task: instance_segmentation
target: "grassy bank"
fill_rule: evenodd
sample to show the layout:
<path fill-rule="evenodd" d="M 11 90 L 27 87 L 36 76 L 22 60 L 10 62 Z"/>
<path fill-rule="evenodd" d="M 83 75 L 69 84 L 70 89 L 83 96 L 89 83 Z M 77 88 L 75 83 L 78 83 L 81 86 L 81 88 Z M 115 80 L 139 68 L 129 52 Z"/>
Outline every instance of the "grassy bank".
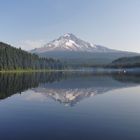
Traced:
<path fill-rule="evenodd" d="M 57 72 L 62 71 L 67 71 L 65 70 L 53 70 L 55 69 L 50 70 L 52 69 L 48 70 L 49 69 L 41 70 L 33 70 L 29 69 L 31 70 L 1 70 L 0 73 L 26 73 L 39 72 L 55 72 L 59 71 Z"/>
<path fill-rule="evenodd" d="M 80 69 L 73 69 L 67 68 L 69 69 L 59 69 L 61 70 L 57 69 L 45 69 L 41 70 L 29 69 L 24 70 L 20 69 L 16 70 L 1 70 L 0 73 L 29 73 L 42 72 L 80 72 L 84 70 Z"/>

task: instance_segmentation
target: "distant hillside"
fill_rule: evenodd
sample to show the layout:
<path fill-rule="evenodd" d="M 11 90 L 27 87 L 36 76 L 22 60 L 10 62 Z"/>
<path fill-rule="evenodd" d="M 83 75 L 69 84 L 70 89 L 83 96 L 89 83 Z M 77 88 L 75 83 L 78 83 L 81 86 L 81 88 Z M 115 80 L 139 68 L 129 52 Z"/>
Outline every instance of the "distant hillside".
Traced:
<path fill-rule="evenodd" d="M 40 48 L 37 48 L 33 50 L 31 50 L 31 53 L 33 53 L 37 54 L 41 57 L 50 57 L 61 60 L 61 61 L 73 66 L 98 66 L 105 65 L 110 63 L 114 60 L 124 56 L 126 57 L 139 55 L 136 53 L 128 52 L 115 50 L 99 45 L 93 44 L 83 40 L 70 33 L 64 35 L 59 37 L 59 38 L 52 41 L 46 44 Z"/>
<path fill-rule="evenodd" d="M 124 56 L 128 56 L 126 57 L 133 56 L 137 55 L 139 54 L 128 52 L 104 52 L 100 53 L 102 52 L 97 53 L 87 52 L 71 52 L 65 51 L 67 52 L 48 52 L 39 54 L 37 53 L 40 57 L 51 57 L 57 59 L 58 59 L 62 62 L 66 63 L 72 66 L 102 66 L 110 64 L 113 60 L 120 58 Z"/>
<path fill-rule="evenodd" d="M 39 58 L 37 55 L 29 53 L 20 49 L 15 48 L 10 45 L 6 44 L 7 43 L 0 42 L 0 70 L 9 70 L 26 69 L 60 69 L 62 68 L 62 64 L 57 60 L 45 58 Z"/>
<path fill-rule="evenodd" d="M 126 68 L 140 67 L 140 56 L 137 56 L 133 57 L 123 57 L 113 61 L 110 65 L 111 67 Z"/>

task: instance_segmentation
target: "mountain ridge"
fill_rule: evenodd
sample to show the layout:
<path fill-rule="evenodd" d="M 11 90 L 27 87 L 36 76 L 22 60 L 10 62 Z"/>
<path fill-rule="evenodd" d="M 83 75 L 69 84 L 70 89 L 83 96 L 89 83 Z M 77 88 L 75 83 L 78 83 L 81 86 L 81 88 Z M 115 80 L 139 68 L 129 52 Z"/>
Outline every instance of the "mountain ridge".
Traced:
<path fill-rule="evenodd" d="M 120 50 L 116 50 L 110 49 L 101 45 L 97 45 L 92 43 L 90 43 L 79 38 L 74 35 L 75 34 L 69 33 L 67 33 L 54 40 L 44 45 L 43 47 L 34 49 L 35 50 L 31 50 L 31 52 L 36 53 L 36 52 L 38 53 L 42 53 L 52 51 L 71 51 L 88 52 L 111 52 L 118 51 Z"/>
<path fill-rule="evenodd" d="M 108 48 L 103 46 L 90 43 L 81 39 L 77 37 L 71 33 L 66 33 L 68 34 L 65 34 L 44 45 L 43 47 L 32 50 L 30 52 L 38 55 L 41 57 L 50 57 L 61 60 L 61 61 L 73 66 L 96 66 L 105 65 L 110 63 L 116 59 L 120 58 L 121 57 L 126 57 L 139 55 L 140 54 L 131 52 L 116 50 Z"/>

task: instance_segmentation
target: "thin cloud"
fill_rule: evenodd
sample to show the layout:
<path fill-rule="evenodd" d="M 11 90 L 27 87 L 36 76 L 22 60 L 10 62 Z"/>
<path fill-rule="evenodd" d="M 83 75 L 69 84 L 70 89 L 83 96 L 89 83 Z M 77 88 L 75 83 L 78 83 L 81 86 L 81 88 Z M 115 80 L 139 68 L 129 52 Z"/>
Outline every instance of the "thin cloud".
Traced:
<path fill-rule="evenodd" d="M 22 41 L 18 43 L 17 42 L 18 47 L 22 48 L 24 50 L 31 50 L 35 48 L 39 48 L 43 46 L 43 45 L 47 43 L 46 40 L 26 40 Z"/>

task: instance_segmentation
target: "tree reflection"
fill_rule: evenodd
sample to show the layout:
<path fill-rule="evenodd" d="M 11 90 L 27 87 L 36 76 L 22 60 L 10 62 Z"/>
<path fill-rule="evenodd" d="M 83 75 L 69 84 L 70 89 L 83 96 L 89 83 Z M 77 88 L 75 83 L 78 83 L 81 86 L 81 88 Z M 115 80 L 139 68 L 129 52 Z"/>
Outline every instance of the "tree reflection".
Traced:
<path fill-rule="evenodd" d="M 56 81 L 60 81 L 62 78 L 62 73 L 60 72 L 58 73 L 21 73 L 5 74 L 0 74 L 0 99 L 3 99 L 14 94 L 19 93 L 20 93 L 31 88 L 34 88 L 39 86 L 39 83 L 52 83 Z"/>

